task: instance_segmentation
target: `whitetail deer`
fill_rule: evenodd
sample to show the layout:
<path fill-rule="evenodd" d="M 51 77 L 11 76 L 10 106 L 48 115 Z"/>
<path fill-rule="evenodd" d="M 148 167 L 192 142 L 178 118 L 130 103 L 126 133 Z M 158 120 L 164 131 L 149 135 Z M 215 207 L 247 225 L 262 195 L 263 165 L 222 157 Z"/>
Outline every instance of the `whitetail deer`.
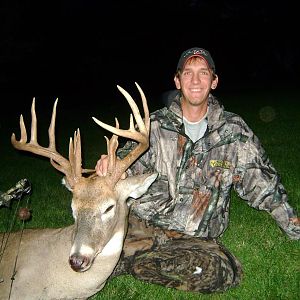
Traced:
<path fill-rule="evenodd" d="M 11 234 L 5 247 L 0 254 L 0 299 L 44 299 L 86 299 L 102 289 L 117 263 L 122 249 L 127 227 L 128 207 L 126 201 L 127 197 L 138 198 L 144 193 L 156 178 L 158 174 L 145 174 L 120 180 L 121 176 L 126 170 L 149 146 L 149 133 L 150 121 L 146 98 L 140 87 L 136 84 L 141 96 L 145 115 L 143 120 L 136 104 L 132 98 L 125 90 L 118 86 L 119 90 L 126 98 L 132 110 L 138 129 L 137 131 L 131 114 L 129 130 L 120 130 L 117 118 L 115 128 L 93 118 L 98 125 L 113 133 L 111 140 L 106 137 L 108 154 L 108 171 L 106 177 L 100 177 L 94 174 L 85 177 L 81 175 L 87 171 L 81 167 L 81 146 L 79 129 L 74 134 L 74 140 L 70 139 L 68 160 L 57 152 L 55 144 L 55 124 L 57 100 L 55 101 L 49 131 L 49 148 L 40 146 L 37 141 L 37 125 L 34 99 L 31 110 L 32 118 L 30 142 L 27 142 L 26 128 L 21 114 L 20 121 L 21 137 L 19 142 L 12 133 L 11 142 L 16 149 L 30 152 L 49 158 L 51 163 L 56 169 L 65 174 L 65 185 L 72 191 L 72 213 L 75 221 L 73 225 L 64 228 L 34 229 L 25 229 L 22 238 L 19 249 L 20 233 L 16 232 Z M 137 142 L 136 148 L 123 159 L 116 159 L 116 152 L 118 145 L 118 136 L 129 138 Z M 15 272 L 14 265 L 17 257 Z"/>

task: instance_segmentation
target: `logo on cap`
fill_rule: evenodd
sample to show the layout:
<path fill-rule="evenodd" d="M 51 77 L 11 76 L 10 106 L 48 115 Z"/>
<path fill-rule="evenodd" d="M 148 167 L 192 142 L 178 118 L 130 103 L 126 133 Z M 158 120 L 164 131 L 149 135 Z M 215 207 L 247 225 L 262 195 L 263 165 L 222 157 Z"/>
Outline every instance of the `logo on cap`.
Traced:
<path fill-rule="evenodd" d="M 202 48 L 194 47 L 195 48 L 191 48 L 183 52 L 180 58 L 177 66 L 177 70 L 182 69 L 189 58 L 193 56 L 202 56 L 206 61 L 210 68 L 215 72 L 215 65 L 213 60 L 209 52 L 206 50 Z"/>
<path fill-rule="evenodd" d="M 191 55 L 203 55 L 207 57 L 208 55 L 207 51 L 206 51 L 203 49 L 193 49 L 191 50 L 187 50 L 185 54 L 183 55 L 183 59 L 184 58 Z"/>

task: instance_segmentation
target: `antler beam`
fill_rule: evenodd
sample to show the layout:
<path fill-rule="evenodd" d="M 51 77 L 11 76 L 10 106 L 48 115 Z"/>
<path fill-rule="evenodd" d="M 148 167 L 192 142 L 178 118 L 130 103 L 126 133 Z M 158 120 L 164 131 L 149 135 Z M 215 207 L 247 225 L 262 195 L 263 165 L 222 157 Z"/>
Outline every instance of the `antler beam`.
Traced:
<path fill-rule="evenodd" d="M 11 143 L 16 149 L 25 151 L 40 155 L 41 156 L 49 158 L 52 165 L 58 170 L 66 175 L 66 179 L 71 187 L 78 181 L 81 176 L 82 172 L 81 165 L 81 144 L 80 133 L 79 128 L 74 134 L 74 143 L 71 137 L 70 139 L 69 146 L 69 161 L 56 151 L 55 134 L 56 109 L 58 100 L 57 98 L 53 106 L 51 121 L 48 131 L 49 139 L 49 147 L 43 147 L 38 144 L 37 137 L 37 121 L 35 107 L 35 98 L 33 98 L 31 109 L 32 122 L 31 123 L 31 137 L 29 142 L 27 142 L 27 134 L 26 129 L 23 118 L 23 115 L 20 116 L 20 125 L 21 137 L 18 142 L 14 133 L 12 134 L 11 139 Z"/>
<path fill-rule="evenodd" d="M 149 146 L 150 119 L 149 115 L 149 111 L 146 98 L 142 90 L 139 85 L 135 82 L 141 96 L 143 105 L 144 115 L 144 121 L 141 115 L 139 109 L 132 97 L 129 94 L 129 93 L 119 86 L 117 86 L 120 92 L 123 94 L 130 106 L 133 114 L 134 115 L 130 114 L 130 125 L 128 130 L 124 130 L 119 128 L 119 123 L 116 117 L 116 125 L 115 127 L 108 125 L 93 117 L 93 119 L 98 125 L 107 130 L 113 133 L 111 140 L 107 140 L 107 146 L 109 163 L 107 175 L 113 182 L 117 182 L 121 176 L 127 169 L 142 153 L 146 151 Z M 124 158 L 122 160 L 116 159 L 116 151 L 118 146 L 117 135 L 120 136 L 132 139 L 138 143 L 136 147 Z M 137 132 L 133 119 L 134 116 L 138 130 Z"/>

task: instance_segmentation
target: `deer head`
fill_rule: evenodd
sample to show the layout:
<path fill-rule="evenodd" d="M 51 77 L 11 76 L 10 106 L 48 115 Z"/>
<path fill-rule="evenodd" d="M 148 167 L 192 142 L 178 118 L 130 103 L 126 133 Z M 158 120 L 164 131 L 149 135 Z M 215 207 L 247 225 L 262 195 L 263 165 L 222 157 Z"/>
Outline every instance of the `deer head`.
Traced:
<path fill-rule="evenodd" d="M 82 175 L 91 171 L 82 168 L 80 130 L 74 132 L 74 139 L 70 138 L 69 147 L 69 155 L 68 160 L 57 152 L 55 142 L 55 125 L 57 100 L 54 103 L 51 121 L 48 132 L 49 136 L 49 147 L 43 147 L 38 144 L 37 137 L 37 121 L 35 109 L 35 99 L 33 99 L 31 111 L 32 118 L 31 129 L 31 138 L 27 143 L 27 135 L 22 114 L 20 118 L 21 137 L 17 141 L 14 132 L 11 138 L 12 144 L 16 149 L 26 151 L 49 158 L 52 166 L 64 174 L 64 183 L 72 193 L 72 213 L 75 221 L 71 251 L 69 257 L 69 263 L 73 270 L 80 272 L 85 271 L 90 268 L 94 259 L 100 252 L 102 255 L 115 253 L 119 255 L 122 248 L 124 236 L 127 226 L 127 220 L 128 208 L 126 202 L 127 197 L 138 198 L 144 193 L 156 178 L 158 174 L 146 174 L 127 178 L 123 180 L 119 179 L 126 170 L 149 146 L 149 139 L 150 121 L 146 98 L 141 88 L 136 84 L 142 99 L 144 114 L 144 121 L 135 102 L 129 94 L 119 86 L 117 87 L 127 100 L 134 116 L 130 115 L 130 125 L 128 130 L 120 129 L 117 118 L 115 127 L 106 124 L 93 117 L 94 121 L 103 128 L 113 133 L 111 139 L 106 138 L 109 162 L 107 175 L 102 177 L 92 174 L 86 176 Z M 129 138 L 137 142 L 136 147 L 123 159 L 117 159 L 116 152 L 118 145 L 118 136 Z"/>

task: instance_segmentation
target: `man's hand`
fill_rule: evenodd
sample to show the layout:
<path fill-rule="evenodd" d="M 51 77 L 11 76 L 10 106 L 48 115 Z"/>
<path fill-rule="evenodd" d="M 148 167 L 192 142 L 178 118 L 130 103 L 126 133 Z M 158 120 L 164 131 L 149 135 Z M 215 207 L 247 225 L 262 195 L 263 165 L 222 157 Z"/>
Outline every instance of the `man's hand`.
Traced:
<path fill-rule="evenodd" d="M 294 218 L 290 218 L 290 220 L 293 224 L 297 226 L 298 225 L 300 225 L 300 217 L 296 217 Z"/>
<path fill-rule="evenodd" d="M 99 176 L 106 176 L 108 165 L 108 156 L 104 154 L 102 154 L 97 162 L 95 167 L 96 173 Z"/>
<path fill-rule="evenodd" d="M 96 173 L 99 176 L 106 176 L 108 167 L 108 155 L 102 154 L 97 162 L 95 167 Z M 125 172 L 124 172 L 121 177 L 121 179 L 125 179 L 127 177 L 127 173 Z"/>

